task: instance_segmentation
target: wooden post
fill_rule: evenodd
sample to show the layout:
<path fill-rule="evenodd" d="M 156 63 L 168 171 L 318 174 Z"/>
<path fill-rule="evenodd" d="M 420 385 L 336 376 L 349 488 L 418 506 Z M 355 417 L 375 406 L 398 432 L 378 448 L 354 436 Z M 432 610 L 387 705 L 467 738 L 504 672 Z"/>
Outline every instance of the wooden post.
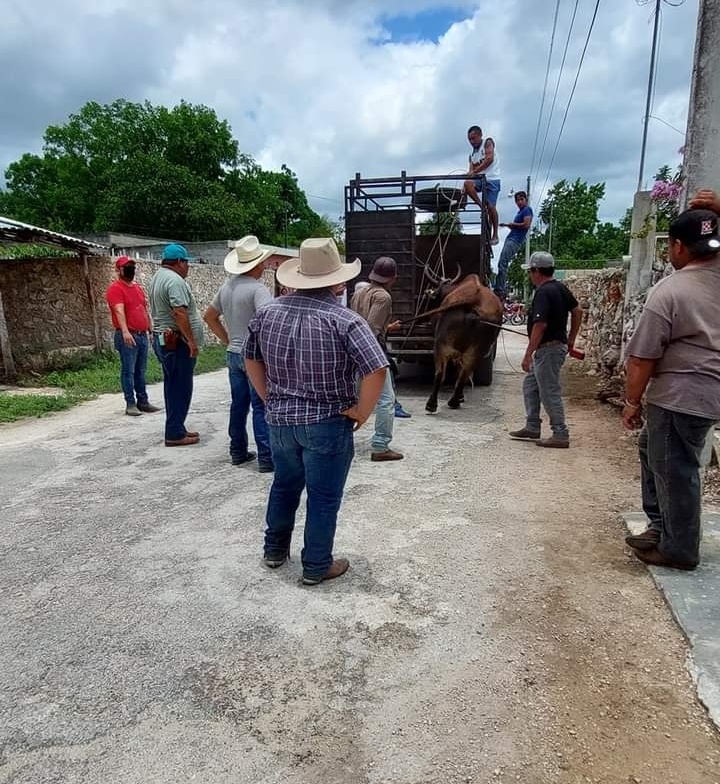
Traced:
<path fill-rule="evenodd" d="M 83 269 L 83 276 L 85 283 L 92 314 L 95 339 L 95 347 L 96 351 L 101 351 L 103 347 L 102 343 L 101 332 L 97 311 L 95 294 L 91 282 L 87 254 L 81 254 L 82 265 Z"/>
<path fill-rule="evenodd" d="M 16 370 L 12 353 L 10 340 L 4 310 L 2 298 L 2 294 L 0 291 L 0 350 L 2 353 L 6 377 L 13 380 L 16 376 Z"/>

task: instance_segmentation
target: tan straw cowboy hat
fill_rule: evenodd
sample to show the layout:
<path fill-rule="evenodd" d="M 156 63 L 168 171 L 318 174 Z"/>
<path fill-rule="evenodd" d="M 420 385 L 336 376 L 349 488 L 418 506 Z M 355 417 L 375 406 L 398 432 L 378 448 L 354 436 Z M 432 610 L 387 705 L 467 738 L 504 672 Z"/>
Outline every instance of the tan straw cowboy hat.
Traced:
<path fill-rule="evenodd" d="M 227 272 L 234 275 L 244 274 L 250 271 L 272 254 L 271 250 L 263 249 L 259 242 L 257 237 L 253 235 L 247 235 L 235 243 L 235 247 L 228 253 L 224 260 L 224 267 Z"/>
<path fill-rule="evenodd" d="M 299 259 L 292 259 L 285 262 L 278 268 L 276 274 L 278 282 L 282 285 L 294 289 L 318 289 L 343 283 L 358 276 L 361 271 L 361 261 L 357 259 L 350 263 L 343 263 L 334 240 L 330 238 L 309 238 L 300 245 Z"/>

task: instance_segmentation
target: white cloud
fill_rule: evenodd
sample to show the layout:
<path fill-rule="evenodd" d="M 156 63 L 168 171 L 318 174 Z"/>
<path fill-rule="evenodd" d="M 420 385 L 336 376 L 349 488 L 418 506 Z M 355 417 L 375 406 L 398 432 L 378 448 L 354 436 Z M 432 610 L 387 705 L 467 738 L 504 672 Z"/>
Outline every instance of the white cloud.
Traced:
<path fill-rule="evenodd" d="M 211 106 L 230 123 L 243 151 L 252 155 L 264 166 L 278 168 L 283 162 L 296 172 L 306 192 L 326 199 L 312 201 L 314 208 L 335 217 L 342 211 L 342 187 L 358 170 L 366 177 L 400 173 L 442 175 L 463 169 L 467 159 L 466 128 L 477 122 L 495 139 L 502 163 L 503 189 L 523 187 L 529 170 L 555 4 L 528 0 L 481 0 L 445 3 L 457 19 L 460 8 L 467 17 L 423 41 L 393 42 L 385 21 L 400 13 L 441 8 L 443 4 L 426 0 L 294 0 L 271 0 L 265 3 L 207 0 L 202 4 L 168 0 L 139 5 L 128 0 L 106 0 L 93 4 L 36 0 L 33 10 L 11 0 L 0 36 L 0 70 L 16 75 L 0 86 L 3 133 L 0 160 L 2 168 L 25 151 L 37 151 L 46 125 L 61 122 L 89 100 L 108 102 L 119 97 L 171 105 L 182 99 Z M 649 9 L 627 0 L 604 0 L 549 182 L 562 177 L 608 182 L 602 217 L 617 220 L 631 203 L 637 175 L 651 36 Z M 690 0 L 678 8 L 665 7 L 653 114 L 681 130 L 685 126 L 698 0 Z M 592 4 L 585 4 L 577 19 L 538 184 L 543 182 L 592 12 Z M 662 163 L 677 164 L 682 137 L 662 122 L 651 119 L 646 173 L 649 179 Z M 572 4 L 562 3 L 554 64 L 558 66 Z M 548 109 L 556 78 L 553 71 L 549 84 Z"/>

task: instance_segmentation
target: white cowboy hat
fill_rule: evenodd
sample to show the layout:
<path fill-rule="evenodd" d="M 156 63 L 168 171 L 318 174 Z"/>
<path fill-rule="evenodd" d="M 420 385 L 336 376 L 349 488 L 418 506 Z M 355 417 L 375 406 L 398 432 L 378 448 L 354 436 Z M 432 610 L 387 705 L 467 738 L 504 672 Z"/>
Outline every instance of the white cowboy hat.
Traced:
<path fill-rule="evenodd" d="M 228 253 L 224 260 L 224 267 L 227 272 L 234 275 L 244 274 L 250 271 L 272 254 L 272 251 L 263 249 L 259 242 L 257 237 L 253 235 L 247 235 L 235 243 L 235 247 Z"/>
<path fill-rule="evenodd" d="M 291 259 L 285 262 L 277 269 L 276 276 L 281 285 L 294 289 L 317 289 L 336 285 L 357 277 L 361 271 L 361 261 L 357 259 L 350 263 L 343 263 L 334 240 L 330 238 L 309 238 L 300 245 L 299 259 Z"/>

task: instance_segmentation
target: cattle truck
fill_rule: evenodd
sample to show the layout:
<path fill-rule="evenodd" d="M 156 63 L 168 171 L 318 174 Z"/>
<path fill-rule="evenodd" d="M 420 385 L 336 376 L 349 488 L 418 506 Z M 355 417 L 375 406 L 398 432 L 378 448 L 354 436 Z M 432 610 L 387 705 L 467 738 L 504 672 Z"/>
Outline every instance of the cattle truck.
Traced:
<path fill-rule="evenodd" d="M 443 176 L 409 176 L 404 170 L 398 177 L 366 179 L 358 172 L 345 188 L 345 239 L 347 260 L 360 259 L 362 263 L 362 279 L 366 279 L 376 258 L 387 254 L 396 260 L 399 276 L 392 289 L 394 318 L 405 321 L 423 313 L 431 307 L 430 298 L 439 280 L 476 273 L 483 282 L 489 282 L 491 256 L 490 229 L 486 212 L 469 199 L 463 204 L 462 185 L 465 175 Z M 388 352 L 398 362 L 412 362 L 430 365 L 433 361 L 433 325 L 428 321 L 421 320 L 402 324 L 402 330 L 388 334 Z M 474 384 L 484 386 L 491 385 L 496 345 L 473 375 Z M 479 194 L 483 200 L 486 194 L 485 178 L 480 178 Z M 348 285 L 348 298 L 352 295 L 353 285 Z"/>

